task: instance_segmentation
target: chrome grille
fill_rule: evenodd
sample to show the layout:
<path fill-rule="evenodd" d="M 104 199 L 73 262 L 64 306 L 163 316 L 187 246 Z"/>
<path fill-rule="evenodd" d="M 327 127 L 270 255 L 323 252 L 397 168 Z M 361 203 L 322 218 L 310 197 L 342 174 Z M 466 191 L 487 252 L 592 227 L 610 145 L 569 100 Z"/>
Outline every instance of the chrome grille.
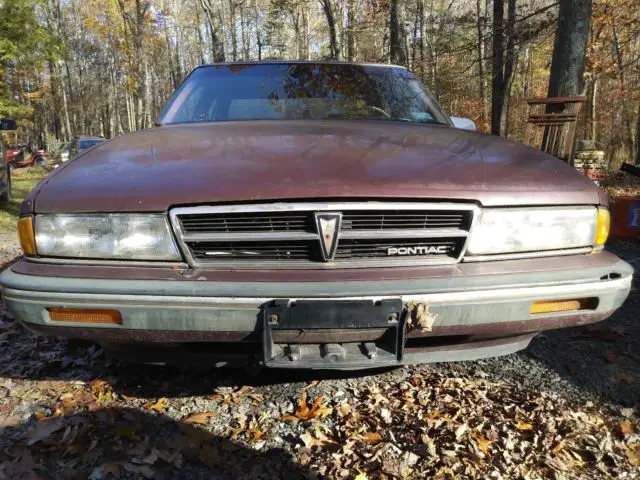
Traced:
<path fill-rule="evenodd" d="M 192 242 L 189 247 L 194 258 L 199 261 L 222 260 L 229 258 L 233 259 L 260 260 L 305 260 L 312 256 L 315 245 L 308 241 L 291 241 L 287 242 L 277 241 L 252 242 L 238 241 L 231 242 Z"/>
<path fill-rule="evenodd" d="M 399 202 L 338 202 L 332 203 L 283 203 L 217 206 L 181 207 L 170 210 L 171 222 L 182 249 L 192 266 L 213 266 L 233 268 L 316 268 L 435 264 L 449 264 L 458 262 L 462 257 L 477 208 L 471 204 Z M 341 219 L 334 257 L 327 262 L 324 258 L 315 214 L 338 213 Z"/>
<path fill-rule="evenodd" d="M 247 232 L 305 231 L 313 231 L 314 224 L 312 219 L 306 212 L 281 214 L 249 212 L 225 215 L 211 214 L 196 215 L 192 214 L 181 215 L 179 219 L 183 231 L 191 233 L 204 232 L 220 233 Z"/>

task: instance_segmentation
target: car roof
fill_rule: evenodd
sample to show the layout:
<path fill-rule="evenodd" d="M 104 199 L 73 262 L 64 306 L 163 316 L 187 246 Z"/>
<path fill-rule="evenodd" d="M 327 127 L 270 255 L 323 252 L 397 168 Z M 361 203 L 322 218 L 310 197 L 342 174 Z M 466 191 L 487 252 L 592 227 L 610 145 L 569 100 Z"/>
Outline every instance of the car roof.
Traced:
<path fill-rule="evenodd" d="M 223 62 L 204 64 L 196 67 L 195 69 L 217 66 L 270 65 L 294 65 L 298 64 L 307 65 L 336 65 L 376 67 L 385 68 L 394 68 L 406 70 L 406 67 L 400 65 L 377 63 L 355 62 L 328 60 L 319 61 L 303 60 L 264 60 L 260 61 L 247 61 Z"/>

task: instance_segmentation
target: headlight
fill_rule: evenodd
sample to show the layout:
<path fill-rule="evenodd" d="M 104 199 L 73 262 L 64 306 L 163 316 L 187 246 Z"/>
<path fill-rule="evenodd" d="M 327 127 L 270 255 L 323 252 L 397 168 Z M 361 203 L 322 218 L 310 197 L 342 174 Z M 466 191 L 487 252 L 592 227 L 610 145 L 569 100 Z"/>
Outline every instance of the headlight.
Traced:
<path fill-rule="evenodd" d="M 41 214 L 35 216 L 35 233 L 37 254 L 44 256 L 107 259 L 138 260 L 180 260 L 181 258 L 170 231 L 165 214 L 109 214 L 73 215 Z"/>
<path fill-rule="evenodd" d="M 595 244 L 598 219 L 598 209 L 594 207 L 549 207 L 543 208 L 484 209 L 472 231 L 466 255 L 483 255 L 567 249 L 591 246 Z"/>

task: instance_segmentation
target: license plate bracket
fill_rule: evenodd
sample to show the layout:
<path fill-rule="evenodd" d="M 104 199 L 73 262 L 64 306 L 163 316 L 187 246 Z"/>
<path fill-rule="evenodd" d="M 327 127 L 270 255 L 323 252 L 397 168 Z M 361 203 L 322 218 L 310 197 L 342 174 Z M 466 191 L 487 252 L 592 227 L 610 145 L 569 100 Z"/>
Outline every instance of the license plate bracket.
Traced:
<path fill-rule="evenodd" d="M 262 312 L 264 364 L 268 366 L 320 367 L 324 364 L 330 364 L 335 367 L 344 362 L 345 367 L 366 364 L 394 364 L 402 361 L 404 342 L 404 327 L 403 304 L 400 298 L 373 301 L 369 300 L 294 300 L 284 299 L 274 300 L 264 307 Z M 373 347 L 371 343 L 349 344 L 350 348 L 344 349 L 344 358 L 329 358 L 326 354 L 326 344 L 318 345 L 319 349 L 304 347 L 305 354 L 301 357 L 302 350 L 300 345 L 274 344 L 273 332 L 281 330 L 297 331 L 326 330 L 385 329 L 384 333 Z M 276 351 L 277 346 L 284 346 L 289 352 L 288 356 Z M 337 338 L 335 344 L 343 345 Z M 372 355 L 372 348 L 376 353 Z"/>

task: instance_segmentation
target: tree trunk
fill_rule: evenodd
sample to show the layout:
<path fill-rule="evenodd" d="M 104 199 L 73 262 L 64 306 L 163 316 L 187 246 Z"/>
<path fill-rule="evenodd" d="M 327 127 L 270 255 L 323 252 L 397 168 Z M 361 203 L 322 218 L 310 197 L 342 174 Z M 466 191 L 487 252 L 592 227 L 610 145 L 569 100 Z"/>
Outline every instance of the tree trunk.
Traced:
<path fill-rule="evenodd" d="M 346 55 L 348 61 L 354 61 L 356 53 L 355 50 L 356 43 L 355 26 L 355 0 L 347 0 L 346 6 L 347 8 L 347 50 Z"/>
<path fill-rule="evenodd" d="M 332 5 L 330 0 L 320 0 L 324 12 L 326 17 L 327 23 L 329 30 L 330 43 L 331 51 L 331 58 L 335 60 L 340 60 L 341 58 L 340 46 L 337 31 L 335 17 Z"/>
<path fill-rule="evenodd" d="M 508 0 L 508 14 L 506 28 L 506 34 L 507 44 L 504 62 L 503 87 L 502 91 L 503 97 L 499 125 L 499 135 L 508 137 L 508 120 L 510 97 L 511 89 L 514 77 L 518 54 L 515 47 L 515 28 L 516 0 Z"/>
<path fill-rule="evenodd" d="M 236 26 L 236 6 L 233 0 L 229 0 L 230 18 L 230 26 L 229 24 L 231 41 L 232 51 L 232 60 L 237 62 L 237 49 Z"/>
<path fill-rule="evenodd" d="M 502 115 L 505 89 L 504 74 L 504 52 L 505 48 L 504 35 L 504 4 L 503 0 L 494 0 L 493 5 L 493 40 L 492 51 L 493 55 L 492 66 L 492 100 L 491 123 L 491 134 L 500 135 L 500 123 Z"/>
<path fill-rule="evenodd" d="M 417 0 L 417 6 L 419 18 L 419 39 L 420 61 L 420 75 L 422 80 L 425 81 L 425 42 L 424 40 L 425 32 L 424 15 L 425 17 L 424 8 L 424 0 Z"/>
<path fill-rule="evenodd" d="M 216 18 L 216 13 L 211 0 L 200 0 L 200 3 L 203 9 L 209 28 L 211 47 L 211 57 L 213 62 L 225 62 L 225 55 L 224 46 L 219 29 L 219 24 Z"/>
<path fill-rule="evenodd" d="M 390 60 L 392 64 L 407 66 L 406 43 L 405 21 L 404 8 L 405 10 L 404 0 L 391 0 L 390 5 Z"/>
<path fill-rule="evenodd" d="M 592 0 L 560 0 L 559 17 L 557 25 L 554 46 L 548 92 L 548 97 L 561 96 L 574 96 L 583 94 L 584 83 L 583 79 L 585 60 L 585 52 L 589 34 L 592 6 Z"/>
<path fill-rule="evenodd" d="M 484 61 L 485 54 L 484 45 L 484 39 L 486 32 L 486 19 L 482 11 L 482 0 L 476 0 L 476 8 L 477 22 L 476 26 L 477 34 L 477 51 L 478 73 L 478 87 L 479 95 L 482 105 L 482 118 L 483 122 L 487 121 L 489 114 L 489 107 L 487 99 L 487 88 L 485 76 Z"/>
<path fill-rule="evenodd" d="M 635 163 L 636 165 L 640 165 L 640 105 L 639 103 L 637 112 L 636 129 L 636 148 Z"/>
<path fill-rule="evenodd" d="M 559 15 L 555 36 L 554 46 L 548 90 L 548 97 L 578 96 L 584 94 L 584 73 L 586 46 L 589 38 L 592 6 L 592 0 L 560 0 Z M 562 113 L 565 108 L 564 104 L 552 104 L 547 107 L 547 113 Z M 549 133 L 546 128 L 542 139 L 544 143 Z M 565 142 L 564 133 L 559 140 L 560 146 Z M 569 146 L 569 151 L 572 152 L 572 146 Z"/>

